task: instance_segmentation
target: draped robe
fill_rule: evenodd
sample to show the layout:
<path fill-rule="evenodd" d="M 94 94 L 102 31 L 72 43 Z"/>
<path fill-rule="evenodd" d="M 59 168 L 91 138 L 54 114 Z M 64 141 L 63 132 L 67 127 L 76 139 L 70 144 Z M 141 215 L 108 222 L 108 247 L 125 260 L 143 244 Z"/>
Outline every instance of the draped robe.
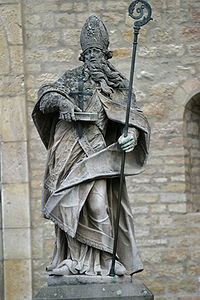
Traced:
<path fill-rule="evenodd" d="M 53 259 L 55 266 L 62 262 L 72 258 L 76 263 L 69 267 L 73 275 L 78 272 L 90 275 L 105 274 L 104 264 L 101 260 L 101 253 L 112 254 L 114 226 L 115 222 L 121 162 L 121 149 L 117 141 L 123 130 L 126 111 L 126 105 L 123 91 L 115 90 L 111 99 L 102 94 L 98 86 L 93 91 L 93 97 L 86 97 L 85 112 L 98 112 L 98 122 L 82 122 L 83 130 L 83 135 L 80 139 L 77 134 L 77 127 L 76 122 L 67 122 L 59 119 L 57 110 L 46 114 L 41 113 L 41 102 L 53 101 L 52 93 L 68 97 L 70 91 L 78 80 L 78 75 L 83 72 L 81 67 L 67 72 L 56 83 L 43 85 L 39 92 L 39 99 L 33 111 L 33 119 L 42 140 L 48 151 L 48 156 L 44 179 L 42 201 L 42 213 L 44 217 L 52 220 L 56 227 L 56 240 Z M 129 274 L 141 271 L 143 267 L 139 257 L 135 243 L 133 219 L 126 189 L 125 181 L 123 187 L 119 228 L 119 235 L 117 251 L 117 258 L 125 267 Z M 126 155 L 125 176 L 140 174 L 144 170 L 148 154 L 150 129 L 147 120 L 141 110 L 132 106 L 130 114 L 129 128 L 136 128 L 139 132 L 138 142 L 134 150 Z M 92 189 L 99 180 L 106 181 L 108 213 L 111 230 L 110 234 L 95 226 L 88 211 L 86 203 Z"/>

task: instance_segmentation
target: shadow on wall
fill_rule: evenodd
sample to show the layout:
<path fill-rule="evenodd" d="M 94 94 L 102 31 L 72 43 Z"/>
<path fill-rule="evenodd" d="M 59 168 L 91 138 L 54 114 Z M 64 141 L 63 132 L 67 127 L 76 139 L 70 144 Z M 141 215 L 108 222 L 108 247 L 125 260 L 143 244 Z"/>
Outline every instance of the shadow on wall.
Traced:
<path fill-rule="evenodd" d="M 184 142 L 185 164 L 186 186 L 187 208 L 187 212 L 200 212 L 200 92 L 192 97 L 187 104 L 185 108 L 184 117 Z"/>

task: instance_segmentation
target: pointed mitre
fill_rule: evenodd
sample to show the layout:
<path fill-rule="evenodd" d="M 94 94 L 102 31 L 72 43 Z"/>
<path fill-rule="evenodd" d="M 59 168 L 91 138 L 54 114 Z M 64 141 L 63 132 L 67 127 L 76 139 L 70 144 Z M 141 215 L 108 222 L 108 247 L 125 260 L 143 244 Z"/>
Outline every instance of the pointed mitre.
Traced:
<path fill-rule="evenodd" d="M 83 27 L 81 32 L 80 39 L 81 47 L 83 52 L 89 48 L 94 47 L 98 48 L 102 50 L 107 50 L 108 48 L 109 42 L 109 38 L 107 30 L 105 26 L 101 20 L 95 15 L 91 15 L 86 21 Z"/>

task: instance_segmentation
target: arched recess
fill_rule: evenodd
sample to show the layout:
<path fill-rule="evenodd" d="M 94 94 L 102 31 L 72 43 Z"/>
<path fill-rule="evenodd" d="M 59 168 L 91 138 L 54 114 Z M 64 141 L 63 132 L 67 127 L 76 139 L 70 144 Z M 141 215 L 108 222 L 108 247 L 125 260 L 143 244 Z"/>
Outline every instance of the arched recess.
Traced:
<path fill-rule="evenodd" d="M 184 117 L 184 136 L 185 170 L 186 186 L 187 208 L 187 212 L 200 212 L 200 92 L 192 97 L 187 104 L 185 108 Z"/>

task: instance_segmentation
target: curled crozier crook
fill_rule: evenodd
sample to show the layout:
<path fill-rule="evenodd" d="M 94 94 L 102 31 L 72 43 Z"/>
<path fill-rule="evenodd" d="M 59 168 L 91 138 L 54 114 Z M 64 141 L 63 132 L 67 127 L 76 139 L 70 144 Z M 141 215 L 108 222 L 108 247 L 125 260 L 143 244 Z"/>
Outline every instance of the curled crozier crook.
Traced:
<path fill-rule="evenodd" d="M 152 11 L 151 7 L 147 1 L 143 0 L 136 0 L 132 2 L 129 7 L 129 16 L 137 21 L 134 22 L 134 26 L 136 27 L 140 27 L 146 24 L 151 20 L 152 20 L 151 15 Z M 141 4 L 141 6 L 137 8 L 136 7 L 137 4 Z M 147 13 L 147 16 L 144 15 L 144 9 Z M 136 15 L 134 15 L 135 12 L 138 14 Z M 135 7 L 136 9 L 137 10 L 135 11 Z"/>

